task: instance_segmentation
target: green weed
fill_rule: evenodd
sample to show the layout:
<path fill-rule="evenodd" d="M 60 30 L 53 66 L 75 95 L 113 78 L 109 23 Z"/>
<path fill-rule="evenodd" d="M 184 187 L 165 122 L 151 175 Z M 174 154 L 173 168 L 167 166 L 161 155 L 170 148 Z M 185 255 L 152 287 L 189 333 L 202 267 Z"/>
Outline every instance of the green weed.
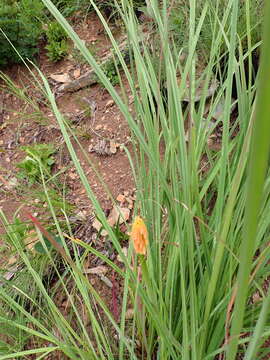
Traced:
<path fill-rule="evenodd" d="M 120 63 L 114 60 L 113 60 L 106 62 L 106 63 L 102 68 L 103 71 L 105 75 L 110 81 L 113 86 L 114 86 L 120 83 L 118 66 L 119 68 Z"/>
<path fill-rule="evenodd" d="M 18 173 L 18 177 L 27 180 L 29 184 L 33 184 L 41 181 L 41 171 L 43 171 L 44 175 L 47 180 L 51 175 L 51 168 L 55 161 L 53 157 L 55 150 L 54 146 L 49 144 L 38 144 L 31 146 L 25 146 L 21 148 L 26 152 L 27 156 L 16 166 L 22 170 Z"/>
<path fill-rule="evenodd" d="M 58 61 L 67 55 L 68 51 L 67 35 L 63 28 L 57 22 L 53 21 L 48 24 L 48 28 L 46 30 L 46 35 L 48 43 L 45 48 L 48 50 L 48 56 L 50 60 L 55 62 Z"/>

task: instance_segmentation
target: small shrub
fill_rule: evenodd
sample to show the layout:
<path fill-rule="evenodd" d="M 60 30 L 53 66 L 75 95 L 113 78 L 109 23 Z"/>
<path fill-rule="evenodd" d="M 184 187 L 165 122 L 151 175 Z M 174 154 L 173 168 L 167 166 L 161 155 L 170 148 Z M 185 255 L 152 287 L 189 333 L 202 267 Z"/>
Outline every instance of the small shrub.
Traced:
<path fill-rule="evenodd" d="M 41 24 L 38 19 L 40 14 L 42 13 L 43 4 L 35 0 L 26 0 L 16 1 L 2 0 L 0 6 L 0 28 L 3 32 L 0 32 L 0 66 L 5 66 L 12 63 L 19 63 L 21 59 L 10 43 L 11 42 L 23 59 L 24 58 L 28 58 L 32 59 L 34 55 L 38 53 L 38 49 L 37 45 L 39 37 L 42 31 Z M 10 39 L 10 42 L 6 39 Z"/>
<path fill-rule="evenodd" d="M 103 66 L 103 70 L 105 74 L 110 81 L 113 86 L 118 85 L 120 81 L 117 70 L 117 66 L 119 66 L 119 62 L 115 63 L 112 59 L 112 61 L 110 61 Z"/>
<path fill-rule="evenodd" d="M 48 27 L 46 31 L 46 34 L 48 42 L 47 46 L 45 47 L 48 51 L 48 56 L 51 61 L 58 61 L 62 58 L 66 56 L 68 52 L 67 35 L 65 31 L 63 29 L 60 24 L 55 21 L 50 23 L 49 23 Z"/>
<path fill-rule="evenodd" d="M 36 144 L 38 145 L 22 147 L 27 154 L 24 160 L 17 164 L 17 167 L 21 169 L 18 175 L 18 177 L 23 179 L 27 179 L 30 184 L 34 183 L 41 180 L 41 166 L 46 179 L 50 176 L 51 168 L 55 161 L 52 155 L 54 154 L 55 150 L 53 146 L 49 144 Z"/>

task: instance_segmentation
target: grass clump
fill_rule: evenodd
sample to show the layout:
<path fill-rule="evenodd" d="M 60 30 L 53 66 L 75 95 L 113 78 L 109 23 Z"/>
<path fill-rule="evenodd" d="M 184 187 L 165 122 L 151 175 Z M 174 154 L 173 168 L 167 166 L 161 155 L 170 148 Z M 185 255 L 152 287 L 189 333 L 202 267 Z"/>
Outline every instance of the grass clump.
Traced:
<path fill-rule="evenodd" d="M 39 221 L 31 217 L 40 238 L 44 234 L 65 261 L 65 273 L 60 273 L 52 260 L 51 264 L 57 274 L 57 289 L 65 293 L 70 302 L 70 319 L 66 319 L 54 298 L 55 290 L 45 288 L 40 274 L 36 272 L 26 255 L 18 249 L 21 257 L 43 296 L 46 311 L 43 317 L 37 317 L 16 304 L 4 289 L 0 289 L 0 298 L 4 304 L 20 313 L 24 322 L 23 333 L 37 340 L 38 347 L 27 350 L 10 349 L 9 357 L 37 354 L 41 357 L 60 352 L 71 359 L 188 359 L 192 360 L 226 358 L 233 360 L 242 355 L 248 360 L 262 357 L 261 346 L 269 336 L 269 318 L 266 314 L 270 296 L 262 289 L 269 276 L 270 174 L 266 167 L 269 149 L 268 133 L 269 91 L 266 73 L 262 73 L 260 85 L 245 81 L 245 58 L 250 59 L 253 48 L 248 40 L 246 49 L 238 45 L 238 19 L 241 2 L 236 0 L 229 1 L 223 13 L 215 13 L 211 24 L 216 34 L 211 43 L 207 65 L 197 73 L 197 52 L 204 24 L 213 13 L 212 3 L 204 2 L 199 16 L 196 1 L 189 1 L 188 30 L 185 61 L 178 61 L 184 49 L 179 50 L 170 43 L 171 35 L 168 22 L 168 7 L 166 1 L 160 9 L 155 0 L 149 3 L 160 42 L 160 69 L 147 40 L 142 39 L 132 5 L 119 12 L 126 27 L 132 60 L 128 68 L 106 21 L 92 2 L 109 37 L 134 99 L 134 108 L 130 111 L 125 91 L 119 93 L 74 31 L 49 0 L 42 0 L 68 33 L 110 94 L 121 111 L 130 127 L 134 149 L 133 156 L 126 150 L 131 162 L 137 189 L 135 213 L 143 220 L 143 233 L 147 250 L 137 255 L 131 242 L 125 256 L 118 240 L 121 234 L 111 228 L 89 184 L 73 146 L 73 139 L 78 140 L 64 122 L 48 83 L 41 73 L 43 84 L 75 167 L 91 203 L 114 248 L 123 262 L 121 267 L 90 245 L 73 236 L 72 228 L 68 227 L 73 252 L 67 246 L 60 247 L 49 237 Z M 123 285 L 119 320 L 84 273 L 85 258 L 90 254 L 102 259 L 113 275 L 118 276 Z M 228 55 L 228 70 L 214 93 L 209 93 L 216 66 L 224 55 L 223 41 Z M 208 141 L 220 125 L 222 129 L 221 150 L 212 150 Z M 59 236 L 63 239 L 63 231 L 49 197 L 48 205 Z M 233 81 L 236 85 L 237 114 L 231 115 Z M 220 99 L 224 99 L 221 116 L 209 127 Z M 204 79 L 200 97 L 196 97 L 196 85 L 199 77 Z M 166 102 L 162 101 L 161 70 L 166 88 Z M 76 300 L 71 296 L 76 291 L 83 311 L 79 312 Z M 265 25 L 269 31 L 270 9 L 268 5 Z M 133 319 L 126 320 L 129 305 L 133 310 Z M 17 319 L 9 323 L 16 329 L 20 327 Z M 252 301 L 253 293 L 260 293 L 259 301 Z M 255 105 L 261 117 L 255 121 Z M 246 167 L 251 147 L 250 168 Z M 71 278 L 73 291 L 66 285 Z M 245 9 L 246 20 L 249 16 L 248 5 Z M 248 25 L 246 37 L 249 38 L 251 29 Z M 263 70 L 267 72 L 267 62 L 263 62 Z M 78 245 L 84 250 L 79 257 Z M 57 333 L 51 323 L 56 321 Z M 237 51 L 240 55 L 237 62 L 235 56 Z M 231 136 L 237 127 L 237 136 Z M 136 236 L 141 236 L 139 227 Z M 258 106 L 254 100 L 258 96 Z"/>
<path fill-rule="evenodd" d="M 239 7 L 237 23 L 237 32 L 239 41 L 243 49 L 246 51 L 250 45 L 252 47 L 255 45 L 261 40 L 262 22 L 263 14 L 263 0 L 256 0 L 254 1 L 240 2 Z M 207 61 L 209 57 L 209 50 L 220 29 L 222 28 L 224 36 L 230 27 L 230 23 L 229 12 L 226 13 L 227 2 L 223 0 L 215 0 L 210 2 L 208 0 L 209 8 L 202 26 L 200 36 L 200 42 L 197 43 L 197 50 L 199 55 Z M 169 26 L 172 32 L 173 39 L 179 47 L 184 49 L 184 52 L 188 47 L 189 27 L 190 11 L 192 7 L 190 8 L 188 1 L 176 0 L 173 4 L 170 10 Z M 194 15 L 195 26 L 198 26 L 200 20 L 202 11 L 205 5 L 205 1 L 198 0 L 196 3 L 195 17 Z M 221 53 L 227 53 L 226 36 L 225 36 L 220 39 L 219 45 Z M 222 22 L 218 23 L 222 18 Z"/>

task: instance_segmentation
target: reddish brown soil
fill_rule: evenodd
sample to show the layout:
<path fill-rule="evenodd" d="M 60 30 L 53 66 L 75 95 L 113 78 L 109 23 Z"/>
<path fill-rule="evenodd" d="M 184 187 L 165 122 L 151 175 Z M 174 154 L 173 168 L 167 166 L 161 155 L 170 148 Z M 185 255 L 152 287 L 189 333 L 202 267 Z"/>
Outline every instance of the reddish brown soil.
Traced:
<path fill-rule="evenodd" d="M 61 183 L 65 183 L 68 201 L 74 205 L 73 215 L 79 214 L 87 224 L 89 219 L 93 217 L 93 207 L 77 174 L 69 155 L 58 124 L 48 104 L 38 89 L 31 75 L 26 67 L 22 65 L 9 68 L 4 71 L 11 79 L 35 104 L 35 109 L 17 96 L 11 93 L 3 81 L 1 85 L 3 90 L 0 94 L 0 111 L 2 107 L 0 118 L 0 189 L 1 193 L 0 206 L 8 219 L 12 224 L 14 215 L 19 208 L 18 215 L 23 221 L 28 221 L 24 211 L 25 207 L 45 224 L 51 219 L 46 207 L 40 207 L 40 202 L 34 196 L 35 185 L 29 185 L 26 181 L 18 180 L 17 186 L 11 186 L 19 170 L 15 165 L 25 157 L 25 153 L 21 150 L 21 146 L 43 143 L 53 143 L 56 149 L 55 158 L 56 162 L 52 169 L 54 174 L 61 170 Z M 72 123 L 73 130 L 86 154 L 86 158 L 78 144 L 73 140 L 74 148 L 93 191 L 105 212 L 108 213 L 112 206 L 111 195 L 114 199 L 122 192 L 134 193 L 134 184 L 127 156 L 121 145 L 131 148 L 129 141 L 129 130 L 125 120 L 108 93 L 101 85 L 97 85 L 72 93 L 65 94 L 57 98 L 57 104 L 62 113 L 68 117 Z M 74 18 L 74 27 L 78 34 L 94 51 L 96 56 L 102 56 L 110 50 L 109 41 L 105 35 L 101 24 L 94 14 L 91 14 L 78 23 L 78 17 Z M 53 92 L 58 84 L 50 78 L 50 74 L 69 74 L 71 78 L 82 74 L 89 70 L 89 66 L 70 55 L 57 63 L 50 62 L 44 49 L 44 44 L 41 44 L 38 66 L 48 79 Z M 116 152 L 108 155 L 90 151 L 95 147 L 105 139 L 108 145 L 111 140 L 116 146 Z M 87 106 L 89 101 L 93 106 L 94 110 L 82 119 L 78 116 Z M 91 165 L 92 163 L 107 186 L 106 191 Z M 4 234 L 4 228 L 0 223 L 0 234 Z M 37 74 L 36 70 L 32 68 L 33 73 Z"/>

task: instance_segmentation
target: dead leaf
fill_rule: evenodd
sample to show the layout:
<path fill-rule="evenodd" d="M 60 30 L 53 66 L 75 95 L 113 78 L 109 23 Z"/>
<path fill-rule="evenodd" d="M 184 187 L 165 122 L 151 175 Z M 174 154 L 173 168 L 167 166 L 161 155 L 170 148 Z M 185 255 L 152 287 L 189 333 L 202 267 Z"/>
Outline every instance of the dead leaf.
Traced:
<path fill-rule="evenodd" d="M 108 287 L 112 288 L 113 286 L 112 282 L 105 276 L 102 275 L 100 278 Z"/>
<path fill-rule="evenodd" d="M 128 309 L 127 310 L 125 316 L 126 320 L 130 320 L 133 319 L 134 315 L 134 309 L 132 308 Z"/>
<path fill-rule="evenodd" d="M 119 194 L 116 199 L 118 201 L 121 203 L 124 203 L 126 199 L 124 195 L 123 194 Z"/>
<path fill-rule="evenodd" d="M 99 265 L 101 266 L 93 267 L 95 268 L 86 269 L 85 268 L 84 273 L 88 274 L 97 275 L 101 276 L 102 275 L 106 274 L 108 272 L 108 268 L 105 266 Z"/>
<path fill-rule="evenodd" d="M 95 229 L 99 232 L 102 227 L 102 224 L 96 219 L 95 219 L 92 224 L 92 225 L 94 228 Z"/>
<path fill-rule="evenodd" d="M 95 229 L 99 232 L 101 230 L 102 226 L 102 224 L 96 219 L 95 219 L 92 224 L 92 225 L 94 228 Z M 108 232 L 104 229 L 103 229 L 100 234 L 102 236 L 107 236 L 108 234 Z"/>
<path fill-rule="evenodd" d="M 114 206 L 110 214 L 108 220 L 108 224 L 109 222 L 110 226 L 114 226 L 118 221 L 119 218 L 119 224 L 121 224 L 128 220 L 130 216 L 130 209 L 126 208 L 122 208 L 115 206 Z"/>
<path fill-rule="evenodd" d="M 114 106 L 114 99 L 113 101 L 112 99 L 108 101 L 105 106 L 107 108 L 112 106 L 113 104 Z"/>
<path fill-rule="evenodd" d="M 66 73 L 62 74 L 51 74 L 50 77 L 54 80 L 61 83 L 67 83 L 71 81 L 71 80 L 68 74 Z"/>

